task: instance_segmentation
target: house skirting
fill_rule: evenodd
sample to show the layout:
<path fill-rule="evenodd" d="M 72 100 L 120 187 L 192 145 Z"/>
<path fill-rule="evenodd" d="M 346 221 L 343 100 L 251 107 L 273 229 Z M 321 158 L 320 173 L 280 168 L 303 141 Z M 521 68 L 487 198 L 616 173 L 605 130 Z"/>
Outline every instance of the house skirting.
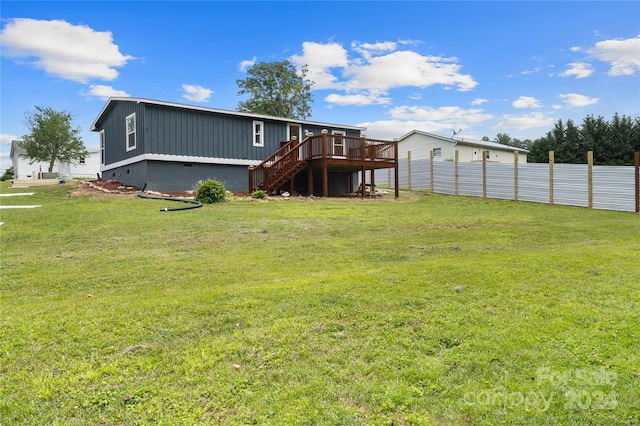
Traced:
<path fill-rule="evenodd" d="M 116 180 L 124 184 L 159 192 L 182 192 L 194 189 L 198 181 L 212 179 L 220 181 L 230 192 L 248 192 L 248 165 L 220 164 L 207 162 L 185 161 L 166 161 L 144 159 L 119 166 L 102 166 L 102 180 Z"/>

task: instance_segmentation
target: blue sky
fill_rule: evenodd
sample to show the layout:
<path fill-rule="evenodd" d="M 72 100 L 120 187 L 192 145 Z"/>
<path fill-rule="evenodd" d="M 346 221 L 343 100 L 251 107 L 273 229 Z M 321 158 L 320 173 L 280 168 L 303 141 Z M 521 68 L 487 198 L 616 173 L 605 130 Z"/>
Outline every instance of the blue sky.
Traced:
<path fill-rule="evenodd" d="M 10 166 L 10 142 L 27 133 L 23 118 L 38 105 L 71 112 L 88 149 L 97 149 L 98 135 L 88 130 L 109 96 L 129 96 L 235 110 L 240 100 L 236 80 L 246 77 L 246 68 L 257 62 L 289 60 L 308 67 L 314 83 L 312 117 L 314 121 L 366 126 L 368 138 L 393 139 L 415 129 L 445 135 L 460 130 L 459 136 L 474 139 L 505 133 L 519 139 L 543 137 L 559 119 L 581 122 L 586 115 L 602 116 L 609 121 L 615 112 L 637 118 L 640 114 L 640 1 L 438 2 L 418 1 L 328 2 L 116 1 L 1 1 L 0 171 Z"/>

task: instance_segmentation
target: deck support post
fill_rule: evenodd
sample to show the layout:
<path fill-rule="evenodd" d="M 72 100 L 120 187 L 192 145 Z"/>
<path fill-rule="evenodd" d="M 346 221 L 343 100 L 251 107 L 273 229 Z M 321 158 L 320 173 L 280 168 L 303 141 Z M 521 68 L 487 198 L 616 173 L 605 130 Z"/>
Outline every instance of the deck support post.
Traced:
<path fill-rule="evenodd" d="M 327 163 L 326 161 L 328 149 L 328 130 L 323 128 L 322 133 L 322 185 L 323 197 L 328 197 L 328 180 Z"/>
<path fill-rule="evenodd" d="M 394 168 L 395 198 L 399 198 L 399 162 L 398 157 L 399 153 L 398 142 L 399 142 L 398 138 L 394 138 L 394 154 L 395 164 Z"/>
<path fill-rule="evenodd" d="M 361 169 L 362 183 L 361 188 L 361 192 L 362 198 L 365 198 L 366 194 L 366 170 L 364 166 L 362 166 Z"/>
<path fill-rule="evenodd" d="M 309 166 L 308 164 L 307 174 L 308 172 L 308 194 L 309 196 L 313 196 L 314 194 L 313 175 L 313 169 L 310 164 Z"/>

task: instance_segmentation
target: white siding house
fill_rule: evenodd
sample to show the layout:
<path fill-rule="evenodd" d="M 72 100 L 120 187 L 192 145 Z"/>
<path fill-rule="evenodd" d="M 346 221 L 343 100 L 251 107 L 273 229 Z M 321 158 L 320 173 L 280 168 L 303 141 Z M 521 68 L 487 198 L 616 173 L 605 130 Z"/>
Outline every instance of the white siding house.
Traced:
<path fill-rule="evenodd" d="M 19 145 L 20 141 L 12 141 L 10 156 L 14 173 L 14 179 L 19 180 L 34 179 L 38 179 L 40 172 L 48 172 L 49 162 L 35 162 L 29 165 L 29 159 L 25 158 L 26 151 Z M 63 178 L 69 178 L 96 177 L 100 170 L 100 152 L 90 152 L 90 155 L 76 164 L 68 163 L 56 162 L 52 172 Z"/>
<path fill-rule="evenodd" d="M 513 163 L 514 159 L 514 151 L 518 151 L 518 163 L 527 163 L 527 158 L 528 150 L 485 141 L 466 140 L 463 138 L 453 138 L 429 133 L 416 130 L 413 130 L 403 136 L 398 140 L 399 158 L 408 158 L 408 152 L 411 152 L 411 159 L 413 160 L 430 158 L 430 152 L 434 149 L 434 161 L 452 161 L 454 158 L 454 149 L 459 152 L 459 162 L 465 162 L 482 161 L 482 155 L 483 151 L 488 151 L 487 161 L 496 162 L 504 162 Z"/>

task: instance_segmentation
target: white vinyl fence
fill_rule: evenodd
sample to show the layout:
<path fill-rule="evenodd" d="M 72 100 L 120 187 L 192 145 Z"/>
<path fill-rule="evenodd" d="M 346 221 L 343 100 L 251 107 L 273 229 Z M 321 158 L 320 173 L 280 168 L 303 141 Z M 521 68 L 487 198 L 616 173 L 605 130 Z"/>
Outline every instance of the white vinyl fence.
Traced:
<path fill-rule="evenodd" d="M 640 184 L 638 180 L 640 164 L 640 153 L 636 153 L 636 166 L 593 166 L 592 153 L 588 154 L 589 164 L 554 164 L 551 151 L 549 164 L 539 163 L 518 163 L 516 156 L 513 163 L 437 161 L 430 159 L 409 160 L 405 158 L 399 160 L 399 187 L 411 190 L 431 190 L 435 193 L 503 199 L 587 207 L 599 209 L 640 212 Z M 375 170 L 375 181 L 376 185 L 387 184 L 394 189 L 395 184 L 391 170 Z"/>

